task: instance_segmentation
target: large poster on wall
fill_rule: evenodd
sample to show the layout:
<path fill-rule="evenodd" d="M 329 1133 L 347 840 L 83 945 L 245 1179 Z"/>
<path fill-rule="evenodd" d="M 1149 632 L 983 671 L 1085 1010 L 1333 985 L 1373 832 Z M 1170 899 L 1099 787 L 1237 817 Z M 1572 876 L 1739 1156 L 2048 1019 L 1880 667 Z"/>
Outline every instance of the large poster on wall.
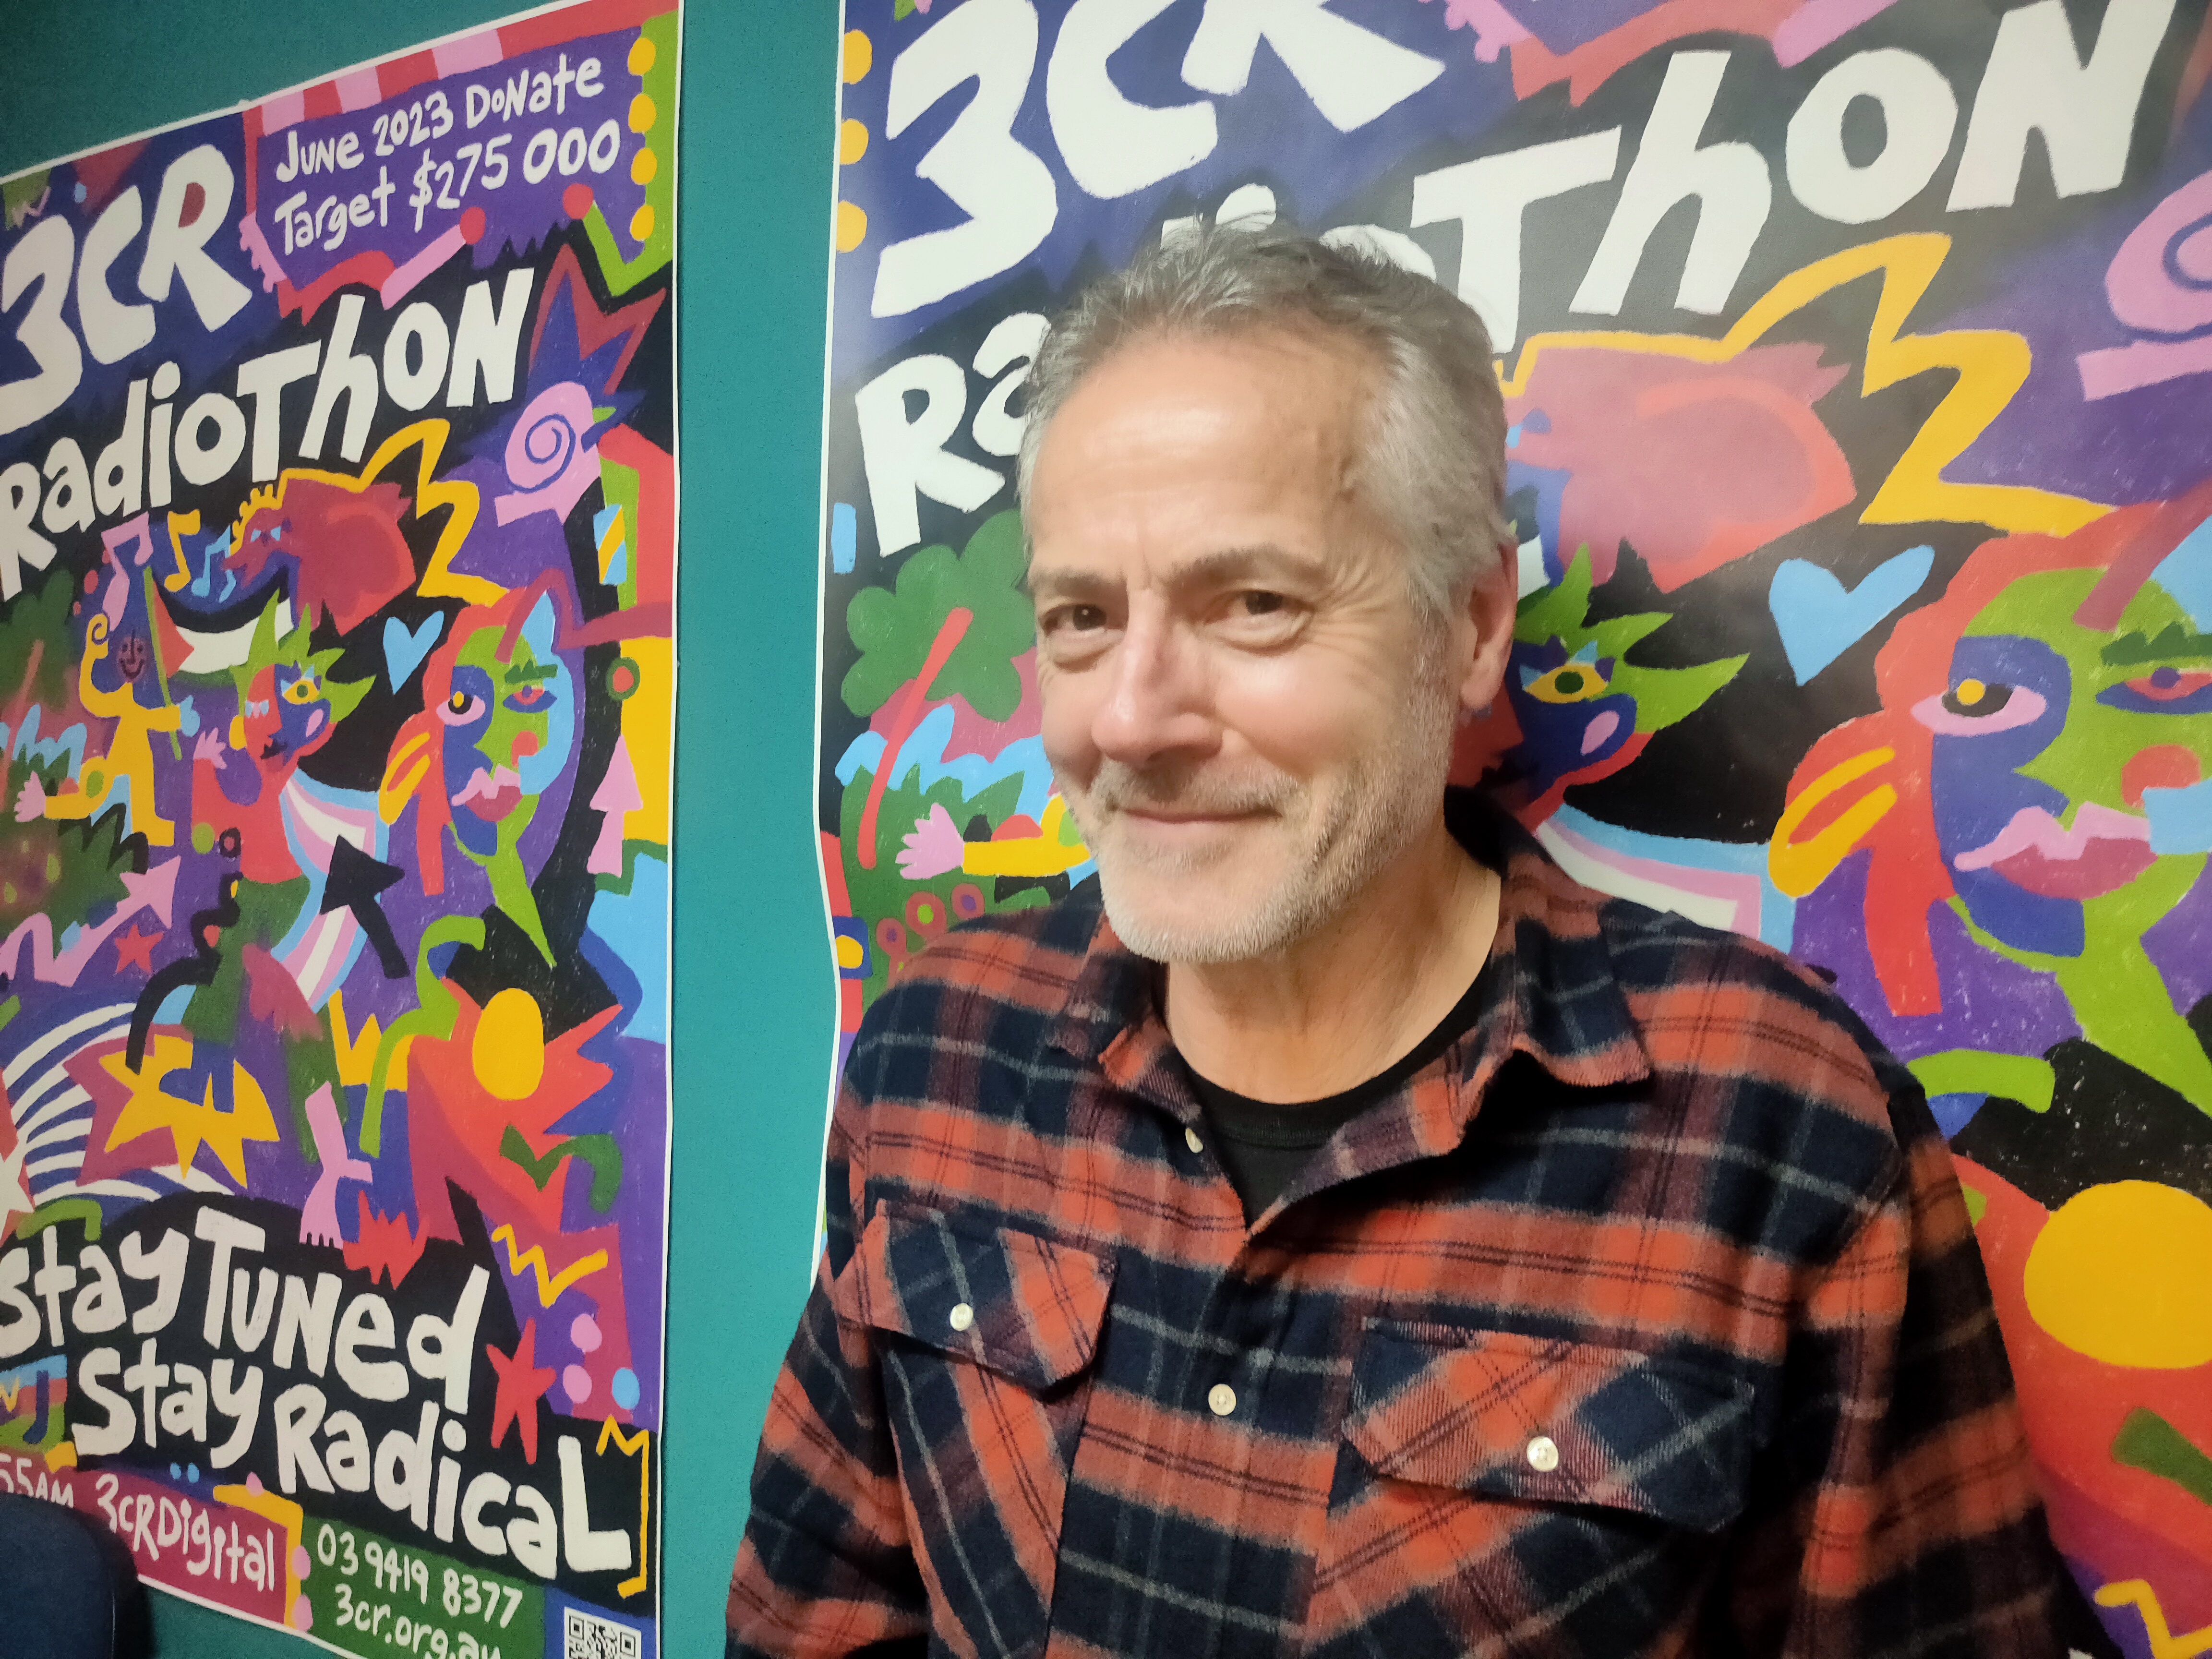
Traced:
<path fill-rule="evenodd" d="M 673 0 L 592 0 L 533 13 L 6 180 L 0 195 L 0 1486 L 94 1515 L 122 1537 L 150 1584 L 343 1653 L 496 1656 L 656 1653 L 668 1115 L 667 956 L 676 515 L 673 266 L 678 15 Z"/>
<path fill-rule="evenodd" d="M 823 538 L 818 830 L 842 996 L 840 1060 L 865 1007 L 933 937 L 968 916 L 1046 902 L 1092 872 L 1045 764 L 1012 478 L 1026 368 L 1048 313 L 1091 276 L 1198 218 L 1279 220 L 1380 252 L 1456 289 L 1488 322 L 1504 394 L 1524 591 L 1504 696 L 1468 730 L 1458 759 L 1585 882 L 1769 941 L 1816 965 L 1926 1084 L 1976 1219 L 2058 1539 L 2129 1653 L 2178 1652 L 2212 1622 L 2212 42 L 2202 0 L 1881 1 L 1110 0 L 847 0 Z"/>

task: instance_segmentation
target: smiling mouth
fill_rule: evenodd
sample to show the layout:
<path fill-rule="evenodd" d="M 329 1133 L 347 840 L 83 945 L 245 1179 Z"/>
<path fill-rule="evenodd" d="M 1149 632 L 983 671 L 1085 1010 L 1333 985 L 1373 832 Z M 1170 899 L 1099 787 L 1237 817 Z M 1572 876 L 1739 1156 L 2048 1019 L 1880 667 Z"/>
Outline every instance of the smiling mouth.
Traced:
<path fill-rule="evenodd" d="M 478 767 L 462 790 L 451 798 L 453 806 L 465 806 L 486 822 L 498 822 L 508 815 L 522 797 L 522 786 L 517 773 L 502 764 L 491 774 Z"/>
<path fill-rule="evenodd" d="M 1259 816 L 1255 811 L 1225 811 L 1173 812 L 1139 809 L 1125 809 L 1122 816 L 1148 823 L 1174 826 L 1217 824 L 1240 821 Z"/>
<path fill-rule="evenodd" d="M 1952 862 L 1961 871 L 1992 870 L 2024 890 L 2044 896 L 2079 901 L 2103 896 L 2129 884 L 2155 861 L 2147 818 L 2089 802 L 2078 808 L 2071 828 L 2062 827 L 2051 814 L 2040 807 L 2022 808 L 1989 842 L 1958 855 Z"/>

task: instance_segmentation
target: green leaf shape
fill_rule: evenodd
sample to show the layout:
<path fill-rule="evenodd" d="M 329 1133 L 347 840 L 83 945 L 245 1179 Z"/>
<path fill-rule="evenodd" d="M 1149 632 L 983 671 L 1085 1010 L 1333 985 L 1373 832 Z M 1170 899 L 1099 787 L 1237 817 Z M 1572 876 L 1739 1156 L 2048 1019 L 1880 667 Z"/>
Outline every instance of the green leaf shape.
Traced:
<path fill-rule="evenodd" d="M 2110 1453 L 2115 1463 L 2144 1471 L 2175 1484 L 2204 1504 L 2212 1504 L 2212 1458 L 2190 1441 L 2177 1427 L 2153 1410 L 2138 1407 L 2128 1413 L 2112 1443 Z"/>
<path fill-rule="evenodd" d="M 1741 655 L 1679 669 L 1660 669 L 1628 662 L 1628 649 L 1671 621 L 1673 613 L 1644 613 L 1588 623 L 1588 608 L 1592 583 L 1589 548 L 1579 546 L 1560 582 L 1522 601 L 1516 614 L 1514 640 L 1520 644 L 1538 645 L 1558 640 L 1571 655 L 1593 643 L 1601 656 L 1614 659 L 1609 689 L 1637 700 L 1637 732 L 1650 733 L 1676 723 L 1703 706 L 1741 670 L 1747 657 Z"/>
<path fill-rule="evenodd" d="M 947 614 L 956 608 L 967 608 L 973 618 L 962 639 L 923 696 L 933 699 L 958 695 L 983 719 L 1000 721 L 1012 716 L 1020 702 L 1021 682 L 1013 661 L 1034 643 L 1034 611 L 1021 585 L 1026 562 L 1018 514 L 1012 510 L 994 516 L 977 529 L 960 554 L 939 544 L 909 555 L 890 588 L 868 587 L 855 594 L 847 611 L 847 631 L 862 654 L 842 682 L 842 699 L 854 715 L 870 717 L 920 672 Z"/>
<path fill-rule="evenodd" d="M 80 650 L 72 635 L 70 608 L 77 593 L 74 577 L 58 562 L 33 585 L 27 584 L 25 590 L 0 615 L 0 700 L 11 702 L 23 693 L 51 712 L 68 708 Z"/>

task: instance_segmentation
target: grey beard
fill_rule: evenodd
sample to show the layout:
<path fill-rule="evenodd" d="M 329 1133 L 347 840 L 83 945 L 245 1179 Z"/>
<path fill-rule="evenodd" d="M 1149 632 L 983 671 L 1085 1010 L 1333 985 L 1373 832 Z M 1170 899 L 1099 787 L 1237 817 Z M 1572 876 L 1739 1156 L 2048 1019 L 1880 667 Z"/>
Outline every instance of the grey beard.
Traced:
<path fill-rule="evenodd" d="M 1170 770 L 1148 774 L 1109 761 L 1102 767 L 1086 802 L 1063 791 L 1097 862 L 1103 908 L 1121 944 L 1139 956 L 1161 962 L 1208 965 L 1254 960 L 1285 951 L 1337 916 L 1431 824 L 1441 799 L 1451 757 L 1455 701 L 1424 684 L 1410 698 L 1407 722 L 1347 774 L 1318 819 L 1310 792 L 1286 777 L 1187 786 Z M 1297 856 L 1273 886 L 1239 915 L 1166 915 L 1139 903 L 1122 884 L 1127 854 L 1111 846 L 1112 814 L 1133 803 L 1212 811 L 1273 811 L 1299 842 Z M 1221 857 L 1177 855 L 1146 863 L 1164 875 L 1200 876 Z"/>

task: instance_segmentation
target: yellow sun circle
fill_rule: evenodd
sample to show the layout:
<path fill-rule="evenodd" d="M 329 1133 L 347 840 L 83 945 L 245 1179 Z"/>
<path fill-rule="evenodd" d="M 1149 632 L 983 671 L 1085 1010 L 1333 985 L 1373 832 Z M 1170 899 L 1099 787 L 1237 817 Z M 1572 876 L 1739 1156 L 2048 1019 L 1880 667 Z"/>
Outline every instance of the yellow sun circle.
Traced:
<path fill-rule="evenodd" d="M 2190 1369 L 2212 1363 L 2212 1207 L 2189 1192 L 2154 1182 L 2128 1181 L 2088 1188 L 2067 1201 L 2045 1224 L 2029 1254 L 2022 1285 L 2030 1313 L 2045 1330 L 2069 1348 L 2115 1366 L 2163 1370 Z"/>
<path fill-rule="evenodd" d="M 537 1091 L 543 1079 L 545 1060 L 543 1013 L 529 992 L 511 987 L 495 994 L 480 1013 L 471 1047 L 471 1066 L 477 1081 L 493 1097 L 507 1103 L 526 1099 Z"/>

